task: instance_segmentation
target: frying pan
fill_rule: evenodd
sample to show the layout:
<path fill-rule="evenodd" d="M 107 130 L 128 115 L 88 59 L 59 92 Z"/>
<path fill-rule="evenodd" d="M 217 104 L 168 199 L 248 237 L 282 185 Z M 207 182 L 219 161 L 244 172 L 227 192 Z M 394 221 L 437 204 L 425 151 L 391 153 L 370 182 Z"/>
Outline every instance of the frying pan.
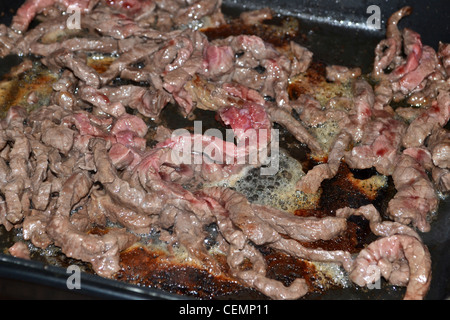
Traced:
<path fill-rule="evenodd" d="M 361 67 L 364 73 L 370 71 L 376 44 L 384 37 L 386 21 L 393 12 L 406 5 L 413 6 L 413 13 L 400 22 L 400 28 L 409 27 L 421 34 L 423 42 L 437 49 L 439 41 L 450 42 L 450 26 L 448 22 L 448 0 L 442 0 L 429 2 L 417 0 L 369 0 L 349 0 L 345 1 L 335 0 L 223 0 L 223 13 L 232 15 L 239 11 L 270 7 L 278 13 L 299 18 L 301 22 L 301 32 L 306 35 L 301 44 L 306 46 L 314 53 L 314 58 L 327 63 Z M 18 259 L 8 255 L 0 254 L 0 298 L 38 299 L 77 299 L 81 298 L 118 299 L 187 299 L 182 297 L 159 290 L 138 286 L 104 278 L 86 273 L 81 274 L 82 289 L 78 290 L 68 290 L 66 283 L 68 275 L 65 268 L 47 265 L 41 262 Z M 450 298 L 450 211 L 450 199 L 442 200 L 436 220 L 432 224 L 432 231 L 421 235 L 432 256 L 432 279 L 430 289 L 426 299 L 440 300 Z M 366 292 L 352 288 L 327 291 L 319 297 L 311 297 L 321 299 L 400 299 L 403 294 L 403 290 L 370 290 Z M 10 25 L 13 14 L 25 0 L 0 0 L 0 23 Z M 377 5 L 380 9 L 380 30 L 368 27 L 367 20 L 372 13 L 366 10 L 371 5 Z M 5 73 L 15 62 L 14 58 L 7 58 L 0 62 L 0 74 Z M 10 240 L 0 234 L 0 247 L 4 249 Z"/>

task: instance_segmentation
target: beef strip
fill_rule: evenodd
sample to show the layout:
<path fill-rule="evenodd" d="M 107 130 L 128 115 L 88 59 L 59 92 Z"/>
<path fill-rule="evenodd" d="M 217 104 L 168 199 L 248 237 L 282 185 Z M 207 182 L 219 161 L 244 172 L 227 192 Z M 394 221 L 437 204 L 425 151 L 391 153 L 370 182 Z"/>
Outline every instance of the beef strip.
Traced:
<path fill-rule="evenodd" d="M 438 52 L 438 56 L 441 60 L 442 66 L 444 67 L 447 77 L 450 75 L 450 44 L 440 42 L 439 45 Z"/>
<path fill-rule="evenodd" d="M 204 17 L 209 16 L 218 11 L 220 11 L 220 9 L 222 2 L 221 0 L 208 1 L 206 0 L 197 0 L 190 3 L 185 7 L 180 8 L 176 13 L 173 19 L 175 26 L 180 26 L 185 25 L 189 23 L 193 20 L 199 20 Z"/>
<path fill-rule="evenodd" d="M 430 254 L 427 248 L 417 238 L 405 235 L 396 235 L 382 238 L 373 242 L 359 253 L 357 257 L 350 273 L 350 277 L 352 281 L 361 286 L 374 282 L 378 280 L 373 274 L 374 268 L 379 269 L 378 276 L 382 276 L 391 283 L 397 285 L 408 285 L 404 299 L 409 300 L 423 299 L 429 287 L 431 278 L 431 263 Z"/>
<path fill-rule="evenodd" d="M 93 181 L 88 178 L 86 174 L 82 172 L 76 172 L 64 183 L 58 199 L 57 210 L 48 223 L 46 231 L 56 245 L 60 247 L 67 256 L 91 262 L 94 269 L 99 274 L 106 277 L 109 277 L 119 270 L 119 255 L 120 251 L 126 248 L 136 241 L 136 236 L 126 232 L 125 229 L 110 230 L 106 235 L 101 236 L 85 233 L 77 229 L 69 220 L 71 210 L 78 202 L 88 194 Z"/>
<path fill-rule="evenodd" d="M 15 44 L 20 40 L 21 36 L 13 31 L 13 30 L 2 24 L 0 26 L 0 57 L 3 58 L 5 57 L 13 51 L 14 51 Z"/>
<path fill-rule="evenodd" d="M 314 217 L 301 217 L 265 206 L 257 205 L 252 205 L 252 207 L 257 216 L 270 224 L 278 232 L 282 234 L 286 234 L 292 238 L 301 241 L 330 240 L 342 233 L 347 227 L 345 219 L 333 217 L 318 218 Z"/>
<path fill-rule="evenodd" d="M 315 155 L 323 155 L 322 149 L 320 145 L 317 141 L 300 122 L 296 120 L 291 114 L 284 110 L 280 108 L 273 106 L 267 105 L 266 109 L 271 121 L 279 124 L 286 128 L 299 142 L 304 143 L 308 146 Z"/>
<path fill-rule="evenodd" d="M 159 48 L 158 44 L 152 43 L 150 42 L 136 47 L 132 50 L 122 53 L 109 67 L 105 72 L 100 75 L 101 81 L 103 85 L 110 83 L 114 79 L 124 70 L 133 63 L 137 63 L 149 56 L 153 53 Z"/>
<path fill-rule="evenodd" d="M 39 13 L 44 9 L 48 7 L 52 6 L 56 4 L 60 4 L 67 9 L 69 6 L 78 8 L 86 12 L 90 11 L 98 2 L 98 0 L 27 0 L 18 10 L 16 14 L 13 18 L 12 24 L 12 28 L 19 31 L 24 32 L 27 30 L 29 25 L 35 16 Z"/>
<path fill-rule="evenodd" d="M 438 190 L 445 195 L 449 193 L 450 189 L 450 171 L 447 169 L 443 169 L 438 167 L 434 167 L 432 170 L 432 178 Z"/>
<path fill-rule="evenodd" d="M 346 271 L 350 271 L 353 261 L 349 252 L 340 250 L 330 251 L 324 250 L 320 248 L 308 248 L 301 245 L 298 241 L 291 239 L 280 239 L 279 241 L 269 244 L 269 248 L 270 247 L 274 249 L 285 253 L 297 258 L 309 260 L 319 262 L 329 262 L 336 263 L 343 266 Z"/>
<path fill-rule="evenodd" d="M 413 70 L 407 73 L 396 82 L 392 83 L 393 91 L 395 92 L 399 91 L 405 95 L 411 92 L 422 84 L 422 83 L 428 76 L 434 72 L 437 64 L 437 58 L 436 53 L 433 48 L 428 46 L 424 46 L 422 55 L 419 62 L 417 62 L 418 66 Z"/>
<path fill-rule="evenodd" d="M 344 218 L 348 218 L 353 215 L 362 216 L 369 221 L 371 231 L 376 235 L 382 237 L 389 237 L 398 234 L 408 235 L 409 236 L 414 237 L 421 241 L 421 237 L 419 235 L 415 230 L 410 227 L 398 222 L 388 221 L 383 221 L 380 214 L 373 204 L 369 204 L 356 209 L 347 207 L 336 210 L 336 217 Z"/>
<path fill-rule="evenodd" d="M 359 77 L 361 74 L 361 69 L 359 68 L 350 68 L 343 66 L 336 65 L 326 66 L 326 76 L 327 80 L 334 82 L 340 82 L 345 83 L 351 80 L 352 79 Z"/>
<path fill-rule="evenodd" d="M 81 52 L 79 51 L 111 54 L 117 52 L 118 48 L 118 44 L 116 40 L 107 38 L 72 38 L 63 41 L 49 44 L 44 44 L 37 42 L 32 43 L 30 47 L 30 53 L 36 55 L 43 56 L 47 56 L 58 50 L 65 49 L 70 51 L 74 51 Z"/>
<path fill-rule="evenodd" d="M 425 156 L 425 153 L 420 153 L 414 158 L 404 152 L 399 158 L 398 163 L 392 175 L 395 187 L 397 192 L 393 199 L 389 201 L 387 212 L 394 220 L 407 225 L 411 224 L 422 232 L 426 232 L 430 230 L 430 224 L 428 220 L 429 215 L 437 209 L 438 199 L 433 185 L 429 179 L 427 174 L 423 166 L 421 157 Z"/>
<path fill-rule="evenodd" d="M 271 20 L 273 14 L 271 9 L 269 8 L 264 8 L 260 9 L 246 12 L 242 12 L 239 17 L 242 22 L 249 25 L 252 25 L 263 22 L 265 20 Z"/>
<path fill-rule="evenodd" d="M 84 81 L 87 85 L 92 86 L 96 88 L 100 86 L 100 78 L 96 71 L 91 67 L 87 65 L 85 61 L 77 56 L 72 52 L 65 49 L 61 49 L 54 52 L 47 57 L 41 61 L 48 66 L 52 70 L 58 73 L 61 68 L 66 68 L 70 70 L 74 73 L 76 77 Z"/>
<path fill-rule="evenodd" d="M 50 219 L 52 212 L 55 209 L 56 203 L 55 199 L 46 207 L 49 208 L 45 211 L 33 210 L 30 215 L 26 216 L 23 222 L 23 235 L 25 240 L 30 240 L 33 245 L 39 248 L 45 249 L 53 242 L 47 233 L 47 225 Z"/>
<path fill-rule="evenodd" d="M 395 68 L 402 62 L 402 58 L 400 56 L 402 49 L 402 36 L 401 32 L 398 28 L 398 24 L 401 19 L 411 14 L 412 12 L 412 7 L 406 6 L 400 9 L 390 16 L 387 23 L 386 32 L 386 39 L 384 39 L 376 46 L 375 53 L 374 68 L 371 74 L 377 78 L 385 78 L 384 70 L 390 67 Z"/>
<path fill-rule="evenodd" d="M 359 79 L 352 83 L 352 89 L 354 97 L 353 100 L 354 104 L 353 108 L 349 113 L 349 117 L 350 123 L 346 130 L 351 134 L 355 142 L 359 142 L 362 138 L 362 137 L 366 123 L 369 121 L 372 115 L 373 107 L 375 100 L 373 89 L 367 81 L 363 79 Z"/>
<path fill-rule="evenodd" d="M 368 122 L 365 128 L 362 139 L 360 144 L 356 145 L 352 150 L 345 153 L 345 161 L 351 168 L 364 169 L 375 167 L 378 172 L 384 175 L 391 175 L 396 167 L 398 154 L 400 153 L 401 140 L 406 129 L 405 125 L 401 122 L 397 120 L 390 114 L 384 111 L 374 111 L 378 115 L 374 119 Z"/>
<path fill-rule="evenodd" d="M 309 289 L 303 279 L 297 279 L 287 288 L 280 282 L 266 277 L 266 264 L 260 252 L 255 248 L 246 242 L 247 239 L 261 243 L 267 242 L 271 243 L 280 238 L 275 230 L 267 224 L 261 220 L 262 224 L 255 223 L 259 218 L 255 216 L 256 210 L 271 210 L 256 206 L 250 205 L 245 197 L 234 191 L 222 188 L 211 188 L 202 190 L 201 197 L 207 196 L 207 201 L 212 208 L 217 219 L 218 225 L 224 237 L 228 243 L 228 262 L 233 274 L 247 285 L 255 288 L 271 298 L 276 299 L 296 299 L 306 294 Z M 243 271 L 239 267 L 243 262 L 246 257 L 252 264 L 251 269 Z M 250 218 L 250 221 L 244 222 L 244 217 Z M 253 230 L 256 226 L 257 230 Z"/>
<path fill-rule="evenodd" d="M 255 248 L 248 245 L 238 253 L 243 253 L 240 260 L 242 261 L 245 256 L 253 263 L 253 268 L 250 270 L 240 271 L 234 271 L 237 277 L 246 284 L 257 289 L 267 296 L 273 299 L 291 299 L 289 300 L 297 299 L 305 295 L 308 291 L 308 287 L 304 279 L 297 278 L 291 283 L 289 287 L 284 286 L 281 282 L 267 277 L 264 272 L 263 260 L 260 253 L 257 252 Z M 230 252 L 230 256 L 235 257 L 237 255 Z"/>
<path fill-rule="evenodd" d="M 155 221 L 154 217 L 140 214 L 121 206 L 114 202 L 105 190 L 94 190 L 90 195 L 91 198 L 88 204 L 88 212 L 90 216 L 90 221 L 95 221 L 96 224 L 100 226 L 106 226 L 107 220 L 114 222 L 118 222 L 126 228 L 137 234 L 148 234 Z"/>
<path fill-rule="evenodd" d="M 30 260 L 30 251 L 26 243 L 24 242 L 18 241 L 20 242 L 17 242 L 12 246 L 8 249 L 9 252 L 12 256 L 23 259 Z"/>
<path fill-rule="evenodd" d="M 349 145 L 351 141 L 351 136 L 345 132 L 341 132 L 336 138 L 332 146 L 326 163 L 320 164 L 308 171 L 306 175 L 299 180 L 296 186 L 298 190 L 302 191 L 306 193 L 314 193 L 318 191 L 323 180 L 331 179 L 335 176 L 340 166 L 341 161 L 345 154 L 345 151 Z"/>
<path fill-rule="evenodd" d="M 402 143 L 404 147 L 418 147 L 423 145 L 426 139 L 430 134 L 435 125 L 444 126 L 448 122 L 450 115 L 450 93 L 447 91 L 440 91 L 436 99 L 428 109 L 423 110 L 421 114 L 410 124 L 403 138 Z"/>
<path fill-rule="evenodd" d="M 435 166 L 445 169 L 450 168 L 450 133 L 446 130 L 439 126 L 435 126 L 432 130 L 427 142 L 427 148 L 431 151 L 432 160 Z"/>

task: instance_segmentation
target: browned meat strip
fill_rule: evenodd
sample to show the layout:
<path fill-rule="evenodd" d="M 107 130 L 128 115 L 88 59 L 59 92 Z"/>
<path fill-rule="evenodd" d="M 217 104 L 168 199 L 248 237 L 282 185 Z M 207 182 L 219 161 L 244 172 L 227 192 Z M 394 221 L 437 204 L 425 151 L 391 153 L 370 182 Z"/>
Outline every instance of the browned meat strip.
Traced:
<path fill-rule="evenodd" d="M 57 3 L 59 3 L 66 7 L 66 8 L 70 6 L 76 7 L 84 11 L 89 11 L 99 0 L 27 0 L 18 10 L 16 14 L 13 18 L 12 24 L 12 28 L 22 32 L 26 31 L 30 23 L 36 15 L 46 8 L 52 6 Z"/>
<path fill-rule="evenodd" d="M 438 56 L 441 60 L 442 65 L 444 68 L 446 72 L 447 77 L 450 76 L 450 44 L 439 42 Z"/>
<path fill-rule="evenodd" d="M 436 127 L 432 130 L 427 142 L 427 148 L 431 151 L 432 160 L 435 166 L 442 168 L 450 168 L 450 132 L 443 128 L 439 126 L 434 126 Z"/>
<path fill-rule="evenodd" d="M 398 154 L 400 153 L 401 140 L 406 128 L 404 124 L 393 117 L 390 114 L 383 111 L 375 111 L 377 117 L 367 123 L 362 139 L 360 144 L 355 146 L 352 150 L 345 153 L 345 162 L 352 168 L 363 169 L 375 167 L 379 173 L 386 175 L 391 175 L 396 167 Z"/>
<path fill-rule="evenodd" d="M 100 86 L 100 78 L 97 72 L 91 67 L 87 65 L 85 61 L 77 56 L 72 52 L 65 49 L 61 49 L 54 52 L 50 55 L 42 60 L 48 67 L 56 72 L 59 72 L 59 69 L 64 68 L 70 69 L 74 73 L 76 77 L 84 81 L 88 85 L 96 88 Z"/>
<path fill-rule="evenodd" d="M 298 241 L 290 239 L 280 239 L 279 241 L 269 244 L 270 247 L 295 257 L 302 259 L 319 262 L 330 262 L 337 263 L 342 266 L 348 272 L 351 268 L 353 261 L 350 253 L 342 250 L 329 251 L 318 248 L 317 249 L 309 248 L 302 246 Z"/>
<path fill-rule="evenodd" d="M 269 8 L 264 8 L 256 10 L 240 13 L 240 18 L 244 24 L 253 25 L 259 23 L 260 23 L 265 20 L 268 20 L 272 19 L 272 14 L 273 16 L 272 10 Z"/>
<path fill-rule="evenodd" d="M 334 82 L 340 82 L 345 83 L 351 80 L 352 79 L 359 77 L 361 74 L 361 69 L 359 68 L 350 68 L 343 66 L 336 65 L 326 66 L 326 76 L 327 80 Z"/>
<path fill-rule="evenodd" d="M 124 229 L 111 230 L 105 235 L 101 236 L 84 233 L 82 230 L 78 230 L 69 220 L 71 209 L 83 198 L 88 195 L 92 182 L 85 173 L 79 172 L 74 174 L 64 183 L 58 199 L 57 211 L 50 220 L 46 231 L 53 240 L 55 244 L 61 247 L 63 251 L 67 256 L 91 262 L 97 273 L 105 277 L 109 277 L 119 270 L 119 255 L 120 251 L 126 248 L 136 241 L 136 236 L 126 232 Z"/>
<path fill-rule="evenodd" d="M 116 40 L 112 39 L 104 38 L 91 38 L 93 39 L 85 38 L 72 38 L 74 39 L 69 39 L 59 42 L 48 44 L 44 44 L 36 42 L 31 44 L 30 49 L 30 53 L 41 56 L 47 56 L 51 54 L 56 51 L 63 49 L 67 49 L 71 51 L 80 51 L 102 53 L 107 53 L 111 54 L 118 51 L 118 44 Z"/>
<path fill-rule="evenodd" d="M 338 209 L 336 212 L 336 217 L 348 218 L 353 215 L 358 215 L 362 216 L 370 222 L 370 227 L 372 231 L 375 235 L 383 237 L 387 237 L 392 236 L 396 234 L 401 234 L 411 236 L 417 238 L 420 242 L 421 239 L 417 232 L 411 228 L 403 224 L 398 222 L 388 221 L 382 221 L 381 215 L 375 207 L 371 204 L 364 206 L 354 209 L 349 207 Z"/>
<path fill-rule="evenodd" d="M 308 146 L 315 155 L 323 155 L 322 149 L 320 145 L 314 137 L 308 132 L 306 128 L 291 115 L 286 111 L 280 108 L 272 106 L 267 106 L 266 109 L 271 121 L 279 124 L 286 128 L 299 142 L 304 143 Z"/>
<path fill-rule="evenodd" d="M 403 146 L 407 148 L 410 147 L 419 147 L 423 145 L 426 139 L 430 134 L 435 125 L 444 126 L 448 121 L 450 117 L 450 95 L 449 91 L 441 91 L 436 99 L 428 109 L 425 109 L 409 126 L 403 138 Z"/>
<path fill-rule="evenodd" d="M 9 253 L 13 256 L 19 258 L 30 260 L 30 251 L 26 243 L 21 241 L 20 241 L 18 242 L 17 242 L 12 246 L 8 249 Z"/>
<path fill-rule="evenodd" d="M 373 89 L 367 81 L 363 79 L 357 79 L 353 84 L 353 89 L 352 89 L 354 97 L 353 99 L 354 103 L 354 107 L 349 113 L 350 125 L 346 129 L 352 136 L 354 141 L 357 142 L 362 139 L 364 129 L 366 124 L 370 119 L 372 112 L 375 100 Z"/>
<path fill-rule="evenodd" d="M 351 136 L 343 130 L 336 138 L 329 154 L 327 162 L 322 164 L 317 165 L 313 168 L 307 172 L 306 176 L 302 177 L 297 184 L 297 189 L 302 191 L 306 193 L 314 193 L 318 191 L 323 180 L 331 179 L 335 176 L 340 166 L 342 158 L 344 157 L 345 152 L 351 141 Z"/>
<path fill-rule="evenodd" d="M 388 237 L 382 238 L 372 243 L 365 249 L 361 251 L 357 257 L 350 273 L 351 280 L 360 286 L 364 286 L 378 280 L 374 274 L 374 267 L 378 272 L 378 277 L 382 276 L 391 283 L 397 285 L 408 286 L 404 298 L 406 300 L 422 300 L 428 291 L 431 279 L 431 263 L 430 254 L 427 248 L 417 238 L 405 235 L 395 235 Z"/>
<path fill-rule="evenodd" d="M 288 235 L 292 238 L 301 241 L 330 240 L 342 233 L 347 227 L 345 220 L 341 218 L 331 217 L 318 218 L 314 217 L 301 217 L 265 206 L 256 205 L 252 205 L 252 207 L 257 216 L 270 224 L 279 233 Z"/>
<path fill-rule="evenodd" d="M 423 160 L 419 157 L 427 156 L 423 153 L 417 153 L 416 159 L 404 152 L 399 158 L 397 166 L 393 172 L 392 176 L 397 193 L 388 205 L 388 213 L 394 220 L 407 225 L 411 223 L 415 227 L 421 231 L 426 232 L 430 230 L 430 225 L 428 219 L 429 214 L 433 212 L 437 209 L 438 199 L 433 185 L 429 179 L 427 174 L 422 164 Z"/>
<path fill-rule="evenodd" d="M 448 194 L 450 190 L 450 170 L 448 169 L 444 169 L 437 167 L 436 167 L 432 169 L 432 178 L 437 187 L 438 190 L 444 194 Z"/>

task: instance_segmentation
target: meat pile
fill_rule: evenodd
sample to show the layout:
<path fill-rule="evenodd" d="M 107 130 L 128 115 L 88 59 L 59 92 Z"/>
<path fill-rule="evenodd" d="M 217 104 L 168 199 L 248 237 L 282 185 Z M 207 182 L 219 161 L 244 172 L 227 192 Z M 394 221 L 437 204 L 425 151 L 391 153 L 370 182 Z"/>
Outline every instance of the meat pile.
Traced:
<path fill-rule="evenodd" d="M 205 226 L 215 223 L 218 227 L 217 247 L 226 254 L 230 273 L 240 281 L 274 299 L 298 299 L 308 292 L 306 281 L 298 278 L 288 286 L 266 276 L 267 265 L 257 246 L 266 246 L 300 259 L 339 263 L 357 285 L 365 285 L 375 280 L 367 272 L 369 266 L 378 266 L 383 277 L 391 283 L 407 287 L 405 299 L 422 299 L 427 293 L 431 277 L 430 254 L 414 229 L 424 232 L 430 229 L 430 214 L 436 211 L 439 199 L 437 190 L 443 194 L 449 191 L 449 133 L 443 128 L 450 117 L 450 45 L 440 43 L 438 52 L 421 43 L 420 35 L 409 29 L 399 30 L 396 23 L 411 10 L 405 7 L 389 19 L 387 37 L 377 47 L 372 77 L 378 81 L 374 88 L 362 78 L 360 70 L 337 66 L 327 68 L 329 82 L 352 82 L 351 108 L 345 113 L 323 107 L 310 96 L 291 101 L 287 91 L 289 80 L 306 71 L 312 60 L 312 52 L 292 41 L 284 48 L 277 48 L 256 36 L 242 35 L 211 41 L 194 25 L 218 26 L 224 23 L 220 0 L 172 1 L 27 0 L 14 17 L 11 27 L 0 26 L 0 54 L 36 55 L 43 64 L 61 77 L 54 85 L 50 104 L 28 114 L 22 106 L 12 106 L 0 124 L 0 222 L 8 230 L 22 227 L 25 240 L 40 248 L 56 245 L 69 257 L 91 263 L 95 273 L 110 278 L 120 269 L 119 253 L 155 229 L 168 245 L 183 245 L 191 256 L 201 261 L 212 275 L 218 275 L 224 272 L 205 246 Z M 322 218 L 296 216 L 278 209 L 251 203 L 240 193 L 224 187 L 200 187 L 205 183 L 218 182 L 241 172 L 248 166 L 238 162 L 236 145 L 212 136 L 193 134 L 173 136 L 167 128 L 162 128 L 157 145 L 150 148 L 147 143 L 148 129 L 145 118 L 157 120 L 168 103 L 176 103 L 184 116 L 190 117 L 195 109 L 215 111 L 224 124 L 230 126 L 238 139 L 249 129 L 267 130 L 269 138 L 257 143 L 257 150 L 268 149 L 273 123 L 281 125 L 310 150 L 312 156 L 327 157 L 328 161 L 313 168 L 298 182 L 298 190 L 316 193 L 323 180 L 333 178 L 343 160 L 352 168 L 375 168 L 381 174 L 392 175 L 397 193 L 389 203 L 387 214 L 392 219 L 384 221 L 375 207 L 343 208 L 334 216 Z M 360 215 L 369 220 L 372 232 L 380 237 L 355 257 L 343 250 L 330 251 L 305 247 L 300 243 L 332 239 L 344 231 L 350 215 Z M 340 129 L 330 150 L 324 150 L 309 129 L 330 116 L 339 121 Z M 82 11 L 80 32 L 53 43 L 41 40 L 65 30 L 67 17 L 60 14 L 69 8 L 77 8 Z M 225 152 L 219 156 L 223 161 L 182 161 L 174 155 L 195 140 L 200 142 L 189 157 L 215 158 L 205 150 L 212 145 Z M 390 102 L 413 98 L 425 101 L 414 117 L 407 120 L 390 107 Z M 94 52 L 116 57 L 104 72 L 97 71 L 85 61 Z M 244 13 L 241 19 L 257 22 L 271 17 L 271 10 Z M 10 250 L 13 255 L 27 257 L 24 246 L 17 245 Z M 33 29 L 27 28 L 34 17 L 44 12 L 43 21 Z M 101 234 L 91 232 L 93 226 L 108 226 L 108 232 Z M 245 156 L 256 150 L 249 148 L 244 150 Z"/>

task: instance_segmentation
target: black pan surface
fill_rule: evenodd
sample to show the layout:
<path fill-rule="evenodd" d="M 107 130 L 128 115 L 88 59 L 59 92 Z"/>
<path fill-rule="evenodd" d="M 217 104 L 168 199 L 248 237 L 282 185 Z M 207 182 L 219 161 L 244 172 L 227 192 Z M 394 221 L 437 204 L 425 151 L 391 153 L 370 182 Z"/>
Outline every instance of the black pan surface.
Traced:
<path fill-rule="evenodd" d="M 300 19 L 301 32 L 305 35 L 299 42 L 314 52 L 315 58 L 326 63 L 361 67 L 364 73 L 370 71 L 376 44 L 384 37 L 386 21 L 393 12 L 406 5 L 413 7 L 413 14 L 401 21 L 400 28 L 409 27 L 421 34 L 424 43 L 437 49 L 439 41 L 450 42 L 450 26 L 448 22 L 448 12 L 450 8 L 447 0 L 442 0 L 429 2 L 417 0 L 370 0 L 324 0 L 318 1 L 306 0 L 224 0 L 224 14 L 234 14 L 240 11 L 260 8 L 268 6 L 283 15 L 293 16 Z M 51 299 L 77 299 L 81 298 L 120 299 L 187 299 L 158 290 L 141 287 L 99 277 L 95 275 L 82 273 L 83 286 L 81 290 L 68 290 L 66 285 L 67 273 L 63 267 L 49 266 L 38 261 L 27 261 L 6 255 L 0 253 L 0 298 Z M 432 224 L 432 231 L 421 235 L 432 256 L 432 282 L 426 299 L 438 300 L 450 298 L 450 206 L 450 198 L 441 202 L 437 218 Z M 372 290 L 366 291 L 353 288 L 329 290 L 320 296 L 312 296 L 311 299 L 400 299 L 404 293 L 404 289 Z M 15 12 L 25 0 L 0 0 L 0 23 L 9 25 Z M 366 9 L 371 5 L 376 5 L 380 8 L 381 18 L 381 29 L 369 29 L 366 23 L 370 15 Z M 18 60 L 13 57 L 9 57 L 0 62 L 0 76 L 8 71 L 11 66 L 17 64 Z M 0 247 L 4 248 L 12 240 L 0 232 Z"/>

